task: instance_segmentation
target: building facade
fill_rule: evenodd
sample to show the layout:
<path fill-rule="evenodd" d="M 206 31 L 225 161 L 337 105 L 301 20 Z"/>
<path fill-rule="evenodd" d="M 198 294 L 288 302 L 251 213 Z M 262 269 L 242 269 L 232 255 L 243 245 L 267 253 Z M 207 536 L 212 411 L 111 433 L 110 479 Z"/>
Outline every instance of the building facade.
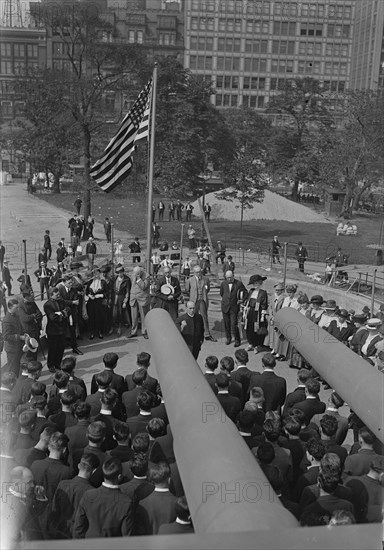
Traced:
<path fill-rule="evenodd" d="M 356 3 L 351 65 L 350 88 L 359 90 L 366 89 L 375 90 L 384 88 L 384 4 L 383 0 L 358 0 Z"/>
<path fill-rule="evenodd" d="M 184 65 L 195 73 L 213 81 L 217 93 L 211 99 L 217 107 L 238 107 L 243 105 L 262 110 L 288 79 L 308 76 L 319 80 L 337 95 L 347 89 L 350 76 L 355 0 L 283 0 L 185 0 L 185 44 Z"/>

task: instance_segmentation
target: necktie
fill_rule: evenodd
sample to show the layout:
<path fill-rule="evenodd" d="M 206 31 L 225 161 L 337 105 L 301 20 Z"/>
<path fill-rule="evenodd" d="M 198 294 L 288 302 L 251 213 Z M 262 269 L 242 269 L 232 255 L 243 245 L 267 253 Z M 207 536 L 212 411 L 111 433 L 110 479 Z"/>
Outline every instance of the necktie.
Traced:
<path fill-rule="evenodd" d="M 291 301 L 289 302 L 287 307 L 291 307 Z"/>

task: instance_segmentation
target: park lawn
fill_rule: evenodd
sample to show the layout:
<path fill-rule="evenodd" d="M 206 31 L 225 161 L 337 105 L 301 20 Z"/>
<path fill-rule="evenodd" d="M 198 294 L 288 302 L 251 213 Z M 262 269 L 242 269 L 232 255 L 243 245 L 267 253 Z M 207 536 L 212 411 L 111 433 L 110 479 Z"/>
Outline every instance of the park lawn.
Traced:
<path fill-rule="evenodd" d="M 340 246 L 345 254 L 349 254 L 349 263 L 360 264 L 376 264 L 376 248 L 370 248 L 366 245 L 379 244 L 381 227 L 383 220 L 382 215 L 360 214 L 353 217 L 353 222 L 358 228 L 358 236 L 336 236 L 336 224 L 293 222 L 270 220 L 246 221 L 240 228 L 240 222 L 222 220 L 212 221 L 209 226 L 213 243 L 220 239 L 229 249 L 243 249 L 260 252 L 267 252 L 274 234 L 278 236 L 280 243 L 289 242 L 288 253 L 293 256 L 296 243 L 300 240 L 307 247 L 310 259 L 314 261 L 322 261 Z M 108 216 L 116 229 L 128 233 L 131 237 L 138 236 L 143 242 L 146 237 L 146 217 L 147 211 L 146 196 L 131 195 L 125 196 L 116 192 L 109 194 L 98 192 L 92 194 L 92 213 L 96 221 L 100 223 Z M 166 208 L 164 220 L 160 223 L 160 240 L 180 243 L 181 231 L 181 223 L 176 221 L 169 222 L 167 208 L 168 198 L 164 197 Z M 73 203 L 78 195 L 74 193 L 50 194 L 43 193 L 35 195 L 40 199 L 48 202 L 73 214 L 75 210 Z M 196 231 L 198 238 L 201 234 L 202 224 L 200 218 L 192 215 L 192 224 Z M 184 232 L 184 243 L 187 243 L 185 212 L 183 212 Z M 155 203 L 159 203 L 160 195 L 155 195 Z M 95 237 L 105 237 L 100 235 L 95 232 Z M 384 239 L 382 234 L 382 247 Z"/>

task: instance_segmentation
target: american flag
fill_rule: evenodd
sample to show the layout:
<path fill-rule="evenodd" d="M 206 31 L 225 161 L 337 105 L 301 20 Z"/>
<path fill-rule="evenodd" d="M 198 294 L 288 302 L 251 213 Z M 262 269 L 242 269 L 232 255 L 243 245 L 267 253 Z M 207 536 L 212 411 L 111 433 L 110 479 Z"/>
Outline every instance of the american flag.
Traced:
<path fill-rule="evenodd" d="M 148 138 L 149 134 L 149 125 L 151 98 L 152 82 L 151 78 L 136 100 L 132 108 L 124 118 L 116 135 L 113 137 L 104 151 L 103 156 L 90 168 L 90 174 L 102 190 L 103 189 L 107 193 L 111 191 L 128 176 L 132 168 L 133 163 L 132 156 L 137 142 Z"/>

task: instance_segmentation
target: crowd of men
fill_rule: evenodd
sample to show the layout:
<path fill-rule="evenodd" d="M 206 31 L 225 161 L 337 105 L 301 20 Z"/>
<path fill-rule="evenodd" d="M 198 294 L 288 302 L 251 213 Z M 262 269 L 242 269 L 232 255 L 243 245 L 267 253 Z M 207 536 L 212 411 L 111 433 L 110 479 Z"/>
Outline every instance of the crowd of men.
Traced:
<path fill-rule="evenodd" d="M 1 502 L 7 537 L 12 541 L 45 539 L 193 533 L 192 521 L 173 450 L 173 438 L 160 385 L 149 373 L 151 357 L 146 351 L 139 353 L 133 375 L 117 375 L 118 355 L 113 352 L 103 354 L 104 370 L 94 375 L 89 388 L 76 373 L 76 355 L 82 355 L 77 342 L 85 333 L 91 339 L 121 334 L 126 327 L 128 337 L 147 336 L 145 317 L 150 308 L 162 308 L 170 314 L 195 359 L 199 357 L 203 341 L 215 342 L 209 313 L 211 284 L 203 257 L 190 264 L 182 282 L 169 265 L 161 265 L 155 278 L 137 264 L 128 274 L 122 264 L 89 265 L 85 274 L 81 263 L 73 259 L 64 270 L 64 259 L 58 254 L 54 285 L 47 264 L 52 254 L 49 233 L 45 232 L 43 252 L 46 256 L 35 273 L 39 280 L 42 298 L 48 293 L 42 312 L 36 303 L 29 279 L 20 279 L 21 296 L 9 298 L 1 330 L 8 362 L 1 370 L 0 398 L 3 412 L 1 427 L 1 471 L 8 488 Z M 346 310 L 319 295 L 309 296 L 299 291 L 297 285 L 276 283 L 271 298 L 262 286 L 267 277 L 252 274 L 247 285 L 235 278 L 235 265 L 222 246 L 216 259 L 222 263 L 224 278 L 219 288 L 226 346 L 233 344 L 235 353 L 204 358 L 204 375 L 226 414 L 236 426 L 282 504 L 305 526 L 381 522 L 384 463 L 382 444 L 354 413 L 344 418 L 338 411 L 345 403 L 334 391 L 326 404 L 320 400 L 321 377 L 274 328 L 273 317 L 280 308 L 294 308 L 364 358 L 374 368 L 384 371 L 383 305 L 378 312 Z M 286 379 L 273 371 L 281 359 L 297 370 L 297 388 L 288 394 Z M 38 355 L 46 340 L 48 349 L 47 366 L 52 375 L 50 386 L 39 381 L 43 368 Z M 249 352 L 262 353 L 262 372 L 249 369 Z M 354 444 L 350 449 L 345 443 L 349 429 L 353 431 Z M 73 355 L 64 356 L 68 336 Z M 179 308 L 185 302 L 185 312 Z"/>
<path fill-rule="evenodd" d="M 11 370 L 2 375 L 0 393 L 3 410 L 1 429 L 1 467 L 3 486 L 8 486 L 2 500 L 3 536 L 16 543 L 22 540 L 57 539 L 184 533 L 193 532 L 193 525 L 173 449 L 173 435 L 159 381 L 150 374 L 151 355 L 143 351 L 137 355 L 136 370 L 125 377 L 116 373 L 120 357 L 112 351 L 103 355 L 104 369 L 93 376 L 89 388 L 76 373 L 76 356 L 64 357 L 49 386 L 39 381 L 44 366 L 37 359 L 22 363 L 22 372 L 18 378 Z M 320 383 L 306 367 L 297 372 L 297 388 L 287 394 L 286 378 L 275 373 L 276 359 L 272 353 L 262 355 L 262 372 L 249 369 L 249 353 L 241 347 L 234 354 L 221 357 L 210 355 L 205 358 L 204 376 L 228 417 L 235 425 L 282 504 L 305 526 L 335 524 L 381 522 L 384 464 L 381 444 L 366 426 L 360 425 L 352 448 L 344 446 L 351 420 L 338 412 L 344 404 L 338 393 L 332 392 L 326 404 L 319 399 Z"/>

